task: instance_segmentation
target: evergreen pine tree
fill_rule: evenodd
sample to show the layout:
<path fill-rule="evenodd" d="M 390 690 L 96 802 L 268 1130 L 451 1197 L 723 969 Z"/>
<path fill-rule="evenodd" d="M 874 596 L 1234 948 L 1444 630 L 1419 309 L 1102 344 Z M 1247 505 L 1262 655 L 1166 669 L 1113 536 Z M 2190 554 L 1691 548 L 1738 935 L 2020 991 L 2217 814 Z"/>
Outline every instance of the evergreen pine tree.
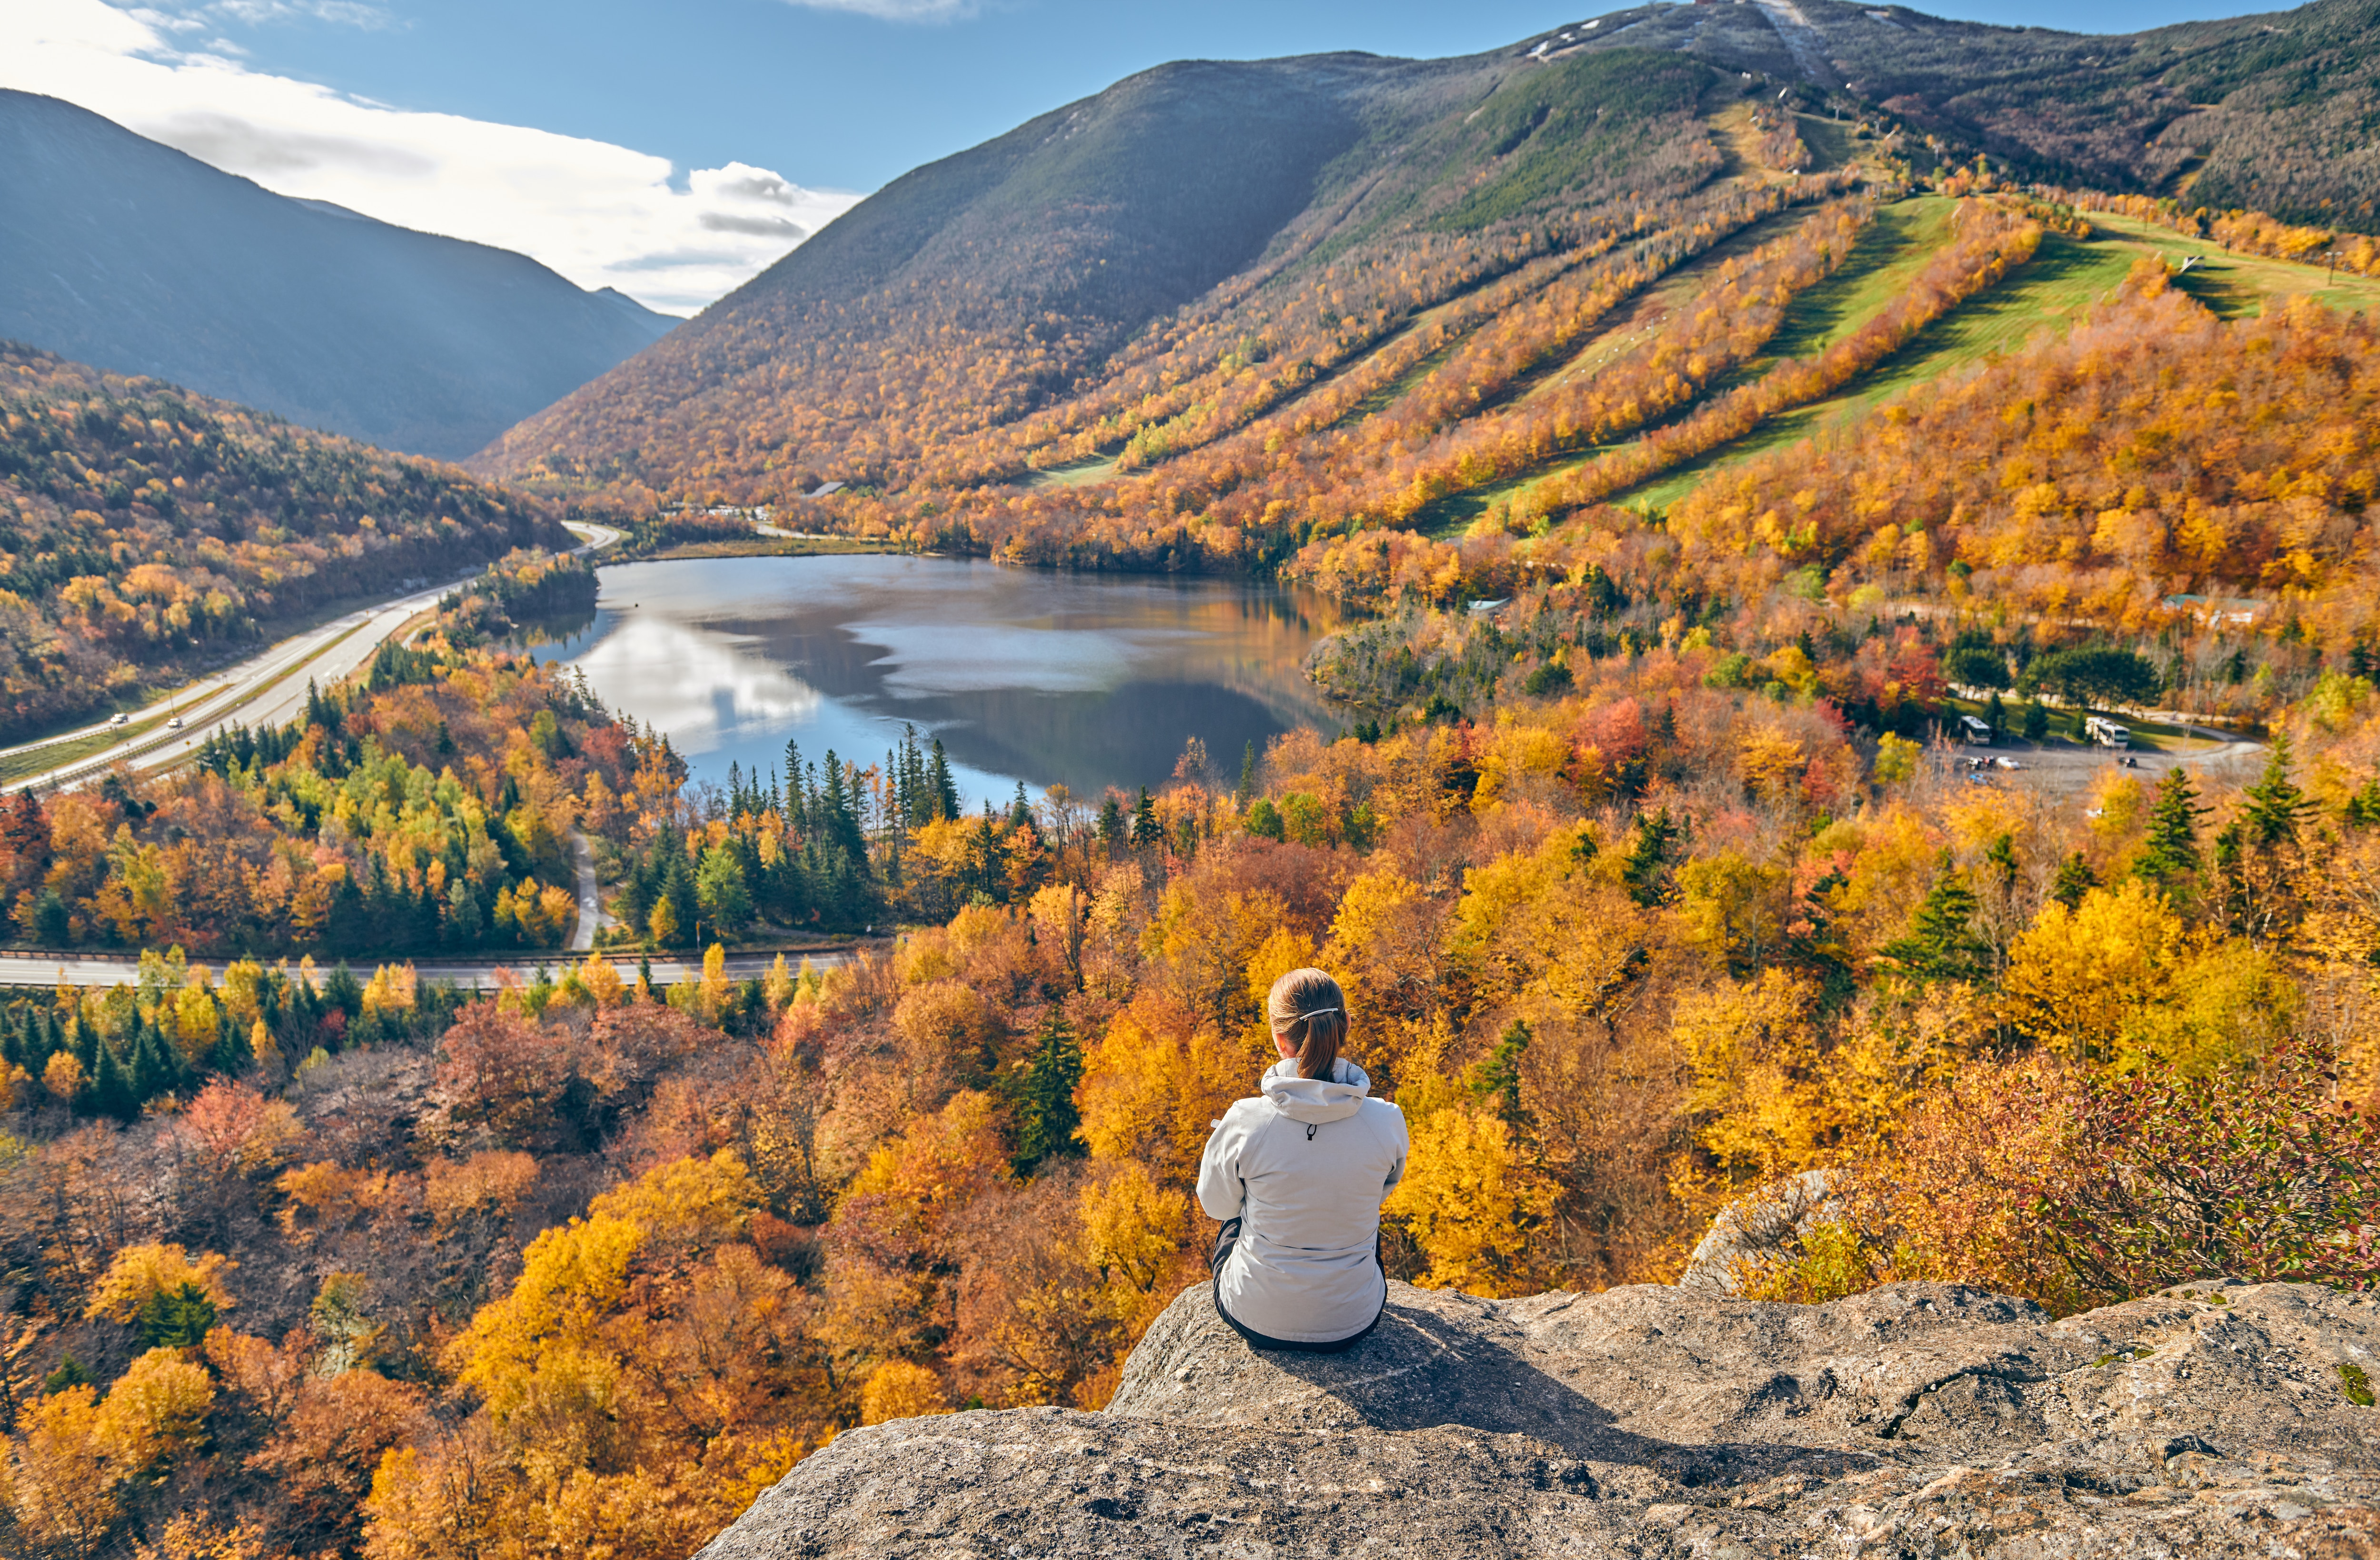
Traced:
<path fill-rule="evenodd" d="M 1529 1119 L 1521 1102 L 1521 1060 L 1533 1037 L 1526 1021 L 1515 1019 L 1503 1032 L 1492 1053 L 1473 1068 L 1469 1086 L 1474 1095 L 1493 1100 L 1498 1115 L 1517 1133 L 1525 1129 Z"/>
<path fill-rule="evenodd" d="M 843 760 L 837 759 L 832 747 L 826 750 L 826 816 L 818 821 L 859 870 L 866 870 L 868 858 L 868 836 L 859 824 L 859 794 L 852 784 L 852 775 L 843 773 Z"/>
<path fill-rule="evenodd" d="M 1245 745 L 1235 800 L 1239 808 L 1244 810 L 1255 795 L 1256 773 L 1256 756 L 1254 744 L 1251 739 Z"/>
<path fill-rule="evenodd" d="M 76 1103 L 88 1114 L 107 1115 L 128 1124 L 139 1119 L 140 1103 L 134 1091 L 132 1081 L 109 1045 L 98 1044 L 95 1068 L 88 1077 L 85 1096 Z"/>
<path fill-rule="evenodd" d="M 1082 1075 L 1083 1058 L 1080 1045 L 1062 1010 L 1052 1003 L 1046 1011 L 1021 1090 L 1019 1173 L 1027 1173 L 1053 1155 L 1081 1153 L 1082 1148 L 1076 1138 L 1078 1119 L 1073 1095 Z"/>
<path fill-rule="evenodd" d="M 134 1100 L 143 1103 L 168 1091 L 172 1086 L 172 1068 L 161 1053 L 162 1039 L 156 1030 L 146 1019 L 138 1022 L 129 1069 L 129 1081 Z"/>
<path fill-rule="evenodd" d="M 683 942 L 695 938 L 698 919 L 700 913 L 695 876 L 683 849 L 673 852 L 666 865 L 657 899 L 669 905 L 678 939 Z"/>
<path fill-rule="evenodd" d="M 174 1288 L 152 1291 L 138 1310 L 134 1323 L 143 1348 L 169 1347 L 196 1349 L 217 1322 L 218 1309 L 202 1286 L 187 1280 Z"/>
<path fill-rule="evenodd" d="M 2167 773 L 2157 786 L 2143 852 L 2133 870 L 2142 879 L 2169 892 L 2180 887 L 2201 868 L 2202 860 L 2197 836 L 2199 821 L 2208 810 L 2197 806 L 2198 795 L 2185 767 L 2177 766 Z"/>
<path fill-rule="evenodd" d="M 1878 951 L 1896 962 L 1904 972 L 1921 981 L 1979 979 L 1984 972 L 1984 958 L 1988 950 L 1971 930 L 1977 901 L 1954 865 L 1947 847 L 1939 857 L 1936 880 L 1913 918 L 1910 932 Z"/>
<path fill-rule="evenodd" d="M 1994 690 L 1985 707 L 1983 718 L 1996 736 L 2004 732 L 2007 725 L 2007 710 L 2000 692 Z"/>
<path fill-rule="evenodd" d="M 364 986 L 346 961 L 341 960 L 323 983 L 322 995 L 325 1004 L 343 1012 L 350 1023 L 360 1014 Z"/>
<path fill-rule="evenodd" d="M 2291 745 L 2286 731 L 2276 732 L 2263 776 L 2245 792 L 2246 805 L 2241 815 L 2254 845 L 2268 849 L 2297 842 L 2301 826 L 2315 811 L 2314 805 L 2289 777 Z"/>
<path fill-rule="evenodd" d="M 248 1069 L 253 1060 L 253 1054 L 247 1035 L 236 1021 L 226 1021 L 220 1028 L 216 1042 L 210 1052 L 206 1065 L 214 1072 L 225 1078 L 235 1078 Z"/>
<path fill-rule="evenodd" d="M 1146 849 L 1162 843 L 1163 832 L 1156 814 L 1152 796 L 1148 787 L 1142 786 L 1133 814 L 1131 829 L 1131 844 L 1135 849 Z"/>
<path fill-rule="evenodd" d="M 47 1012 L 38 1004 L 31 1004 L 25 1021 L 25 1035 L 19 1063 L 30 1076 L 37 1079 L 42 1077 L 56 1046 Z"/>
<path fill-rule="evenodd" d="M 2062 863 L 2050 890 L 2050 896 L 2070 910 L 2076 908 L 2090 891 L 2098 886 L 2098 880 L 2082 854 L 2077 850 Z"/>
<path fill-rule="evenodd" d="M 1122 810 L 1114 795 L 1111 792 L 1103 801 L 1097 825 L 1097 836 L 1111 860 L 1123 847 L 1126 830 Z"/>
<path fill-rule="evenodd" d="M 796 741 L 789 741 L 786 748 L 785 798 L 784 815 L 789 824 L 798 831 L 807 833 L 812 825 L 809 811 L 808 787 L 805 783 L 805 772 Z"/>
<path fill-rule="evenodd" d="M 1635 822 L 1631 847 L 1622 865 L 1622 876 L 1638 904 L 1648 907 L 1658 903 L 1662 895 L 1662 875 L 1683 830 L 1664 806 L 1657 814 L 1639 814 Z"/>
<path fill-rule="evenodd" d="M 63 896 L 54 888 L 44 887 L 36 897 L 32 911 L 32 932 L 35 942 L 43 947 L 59 948 L 67 946 L 72 939 L 71 911 Z"/>
<path fill-rule="evenodd" d="M 932 816 L 947 819 L 957 819 L 961 810 L 957 789 L 941 740 L 938 737 L 932 741 L 929 777 L 932 802 L 937 810 Z"/>
<path fill-rule="evenodd" d="M 2000 881 L 2002 892 L 2013 891 L 2018 875 L 2019 865 L 2014 850 L 2012 837 L 2010 834 L 2004 833 L 1997 837 L 1985 854 L 1985 859 L 1994 869 Z"/>
<path fill-rule="evenodd" d="M 2345 807 L 2345 821 L 2355 828 L 2369 828 L 2380 823 L 2380 778 L 2374 778 L 2350 796 Z"/>

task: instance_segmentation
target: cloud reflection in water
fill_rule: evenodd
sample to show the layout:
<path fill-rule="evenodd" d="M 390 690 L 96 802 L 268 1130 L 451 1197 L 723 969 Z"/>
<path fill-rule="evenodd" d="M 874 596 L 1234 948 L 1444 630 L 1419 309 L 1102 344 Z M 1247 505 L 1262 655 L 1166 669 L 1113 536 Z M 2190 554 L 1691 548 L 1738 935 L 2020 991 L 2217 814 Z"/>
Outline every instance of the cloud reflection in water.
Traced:
<path fill-rule="evenodd" d="M 722 778 L 731 761 L 765 772 L 780 764 L 789 737 L 813 761 L 831 747 L 864 763 L 880 759 L 906 721 L 945 741 L 969 798 L 1005 798 L 1019 779 L 1037 788 L 1062 780 L 1079 794 L 1162 782 L 1189 736 L 1200 737 L 1226 778 L 1235 777 L 1242 748 L 1300 724 L 1338 725 L 1301 674 L 1305 652 L 1337 620 L 1318 600 L 1250 581 L 1032 572 L 968 560 L 881 556 L 663 560 L 604 568 L 600 609 L 592 629 L 540 652 L 577 662 L 609 705 L 668 732 L 700 778 Z"/>

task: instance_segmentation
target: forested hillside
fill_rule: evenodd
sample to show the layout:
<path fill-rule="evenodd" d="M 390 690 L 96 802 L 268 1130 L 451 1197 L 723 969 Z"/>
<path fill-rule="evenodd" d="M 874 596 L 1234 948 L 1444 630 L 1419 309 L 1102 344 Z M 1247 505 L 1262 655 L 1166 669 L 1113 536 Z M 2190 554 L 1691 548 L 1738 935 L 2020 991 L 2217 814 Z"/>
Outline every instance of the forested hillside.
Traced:
<path fill-rule="evenodd" d="M 1584 48 L 1664 48 L 1814 86 L 1854 114 L 1887 113 L 1918 135 L 2010 161 L 2022 177 L 2183 198 L 2195 207 L 2265 209 L 2294 221 L 2379 233 L 2380 156 L 2368 130 L 2379 99 L 2369 66 L 2380 39 L 2380 10 L 2368 0 L 2319 0 L 2291 10 L 2179 24 L 2125 35 L 2095 35 L 1952 20 L 1899 5 L 1878 7 L 1840 0 L 1795 0 L 1794 4 L 1699 8 L 1649 5 L 1603 19 L 1601 27 L 1560 29 Z"/>
<path fill-rule="evenodd" d="M 1922 190 L 1962 198 L 2024 186 L 2059 206 L 2124 213 L 2257 252 L 2373 274 L 2370 150 L 2360 138 L 2373 9 L 2328 0 L 2287 14 L 2109 38 L 1999 29 L 1817 0 L 1812 6 L 1639 6 L 1471 58 L 1412 63 L 1351 55 L 1160 67 L 895 182 L 669 340 L 509 433 L 474 463 L 494 476 L 626 504 L 798 503 L 829 481 L 844 485 L 804 522 L 1048 562 L 1179 568 L 1257 568 L 1342 526 L 1407 525 L 1432 498 L 1487 485 L 1407 459 L 1426 445 L 1457 466 L 1494 445 L 1499 479 L 1524 446 L 1537 466 L 1656 427 L 1706 390 L 1742 392 L 1690 434 L 1705 449 L 1852 385 L 1925 333 L 2006 311 L 1996 347 L 2070 321 L 2085 273 L 2111 287 L 2130 260 L 2106 251 L 2135 235 L 2067 215 L 2047 227 L 2087 251 L 2014 239 L 1956 275 L 1925 272 L 1922 255 L 1957 237 L 1939 213 L 1899 204 Z M 1784 212 L 1853 194 L 1891 211 L 1829 294 L 1848 252 L 1768 282 L 1785 357 L 1837 349 L 1800 382 L 1734 383 L 1767 338 L 1658 364 L 1658 396 L 1575 425 L 1561 399 L 1680 286 L 1702 286 L 1706 251 L 1781 238 Z M 1926 307 L 1879 321 L 1856 282 L 1886 269 L 1925 283 Z M 1569 493 L 1563 509 L 1626 491 L 1623 465 Z M 2053 296 L 2010 295 L 2002 284 L 2023 270 Z M 1409 485 L 1347 480 L 1353 458 Z"/>
<path fill-rule="evenodd" d="M 1188 1192 L 1208 1125 L 1269 1058 L 1258 1003 L 1277 973 L 1319 962 L 1348 988 L 1355 1059 L 1411 1126 L 1409 1172 L 1383 1210 L 1392 1274 L 1489 1296 L 1671 1278 L 1718 1206 L 1811 1168 L 1829 1173 L 1835 1208 L 1737 1278 L 1755 1296 L 1815 1300 L 1910 1276 L 1967 1281 L 2070 1311 L 2209 1273 L 2372 1284 L 2363 1225 L 2380 1148 L 2364 1114 L 2380 1077 L 2369 993 L 2380 931 L 2380 688 L 2331 670 L 2277 721 L 2268 752 L 2143 777 L 2104 767 L 2073 803 L 1971 783 L 1914 740 L 1950 676 L 1997 657 L 2043 693 L 2078 684 L 2027 639 L 1865 623 L 1788 590 L 1670 633 L 1693 602 L 1581 570 L 1581 583 L 1531 587 L 1500 622 L 1462 611 L 1390 620 L 1406 646 L 1453 645 L 1498 700 L 1496 719 L 1282 739 L 1232 779 L 1196 762 L 1160 794 L 949 818 L 924 754 L 824 782 L 688 795 L 660 746 L 612 725 L 545 672 L 485 652 L 293 727 L 294 750 L 105 798 L 196 829 L 262 801 L 294 833 L 310 766 L 337 743 L 425 752 L 409 787 L 493 818 L 496 790 L 604 835 L 623 864 L 695 859 L 695 904 L 716 910 L 744 854 L 833 859 L 873 914 L 965 906 L 833 969 L 650 990 L 624 953 L 466 1005 L 396 962 L 368 970 L 152 953 L 136 985 L 21 997 L 1 1011 L 2 1514 L 19 1553 L 87 1560 L 140 1541 L 182 1554 L 442 1557 L 504 1553 L 679 1560 L 843 1427 L 978 1406 L 1103 1404 L 1131 1342 L 1198 1267 L 1208 1234 Z M 332 803 L 392 872 L 450 864 L 391 769 L 369 809 Z M 114 850 L 101 870 L 137 896 L 147 847 Z M 311 854 L 331 880 L 348 861 L 327 811 Z"/>
<path fill-rule="evenodd" d="M 157 381 L 113 376 L 14 343 L 0 343 L 0 741 L 6 741 L 133 694 L 144 684 L 223 662 L 283 625 L 334 601 L 394 592 L 406 580 L 443 578 L 519 547 L 566 542 L 567 535 L 542 507 L 435 462 L 387 454 Z"/>

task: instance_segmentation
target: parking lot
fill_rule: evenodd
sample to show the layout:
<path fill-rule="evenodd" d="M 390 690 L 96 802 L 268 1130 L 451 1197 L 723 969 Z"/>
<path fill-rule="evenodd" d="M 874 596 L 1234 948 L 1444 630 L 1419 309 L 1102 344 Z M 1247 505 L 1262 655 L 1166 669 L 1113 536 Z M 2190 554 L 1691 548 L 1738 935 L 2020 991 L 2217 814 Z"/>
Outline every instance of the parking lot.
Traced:
<path fill-rule="evenodd" d="M 2034 789 L 2055 797 L 2086 792 L 2098 776 L 2122 765 L 2150 785 L 2177 764 L 2188 766 L 2195 776 L 2246 771 L 2251 774 L 2264 763 L 2264 747 L 2260 743 L 2198 738 L 2166 751 L 2150 749 L 2111 750 L 2057 737 L 2037 745 L 2010 737 L 1989 747 L 1959 747 L 1952 749 L 1952 776 L 1964 783 Z"/>

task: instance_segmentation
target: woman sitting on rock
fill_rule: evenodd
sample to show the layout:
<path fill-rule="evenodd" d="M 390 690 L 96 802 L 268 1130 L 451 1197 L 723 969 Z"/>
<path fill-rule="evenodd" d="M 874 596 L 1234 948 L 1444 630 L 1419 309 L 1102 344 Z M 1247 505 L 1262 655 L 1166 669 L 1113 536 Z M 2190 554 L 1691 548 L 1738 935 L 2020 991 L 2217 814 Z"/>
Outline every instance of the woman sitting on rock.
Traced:
<path fill-rule="evenodd" d="M 1256 1348 L 1336 1353 L 1370 1333 L 1385 1310 L 1386 1280 L 1379 1256 L 1379 1206 L 1404 1172 L 1409 1144 L 1404 1120 L 1395 1104 L 1368 1099 L 1368 1078 L 1338 1054 L 1348 1031 L 1344 999 L 1335 981 L 1318 969 L 1304 969 L 1281 977 L 1269 993 L 1268 1018 L 1281 1061 L 1261 1076 L 1259 1097 L 1237 1101 L 1216 1125 L 1204 1152 L 1197 1188 L 1201 1206 L 1224 1225 L 1210 1259 L 1215 1309 Z"/>

